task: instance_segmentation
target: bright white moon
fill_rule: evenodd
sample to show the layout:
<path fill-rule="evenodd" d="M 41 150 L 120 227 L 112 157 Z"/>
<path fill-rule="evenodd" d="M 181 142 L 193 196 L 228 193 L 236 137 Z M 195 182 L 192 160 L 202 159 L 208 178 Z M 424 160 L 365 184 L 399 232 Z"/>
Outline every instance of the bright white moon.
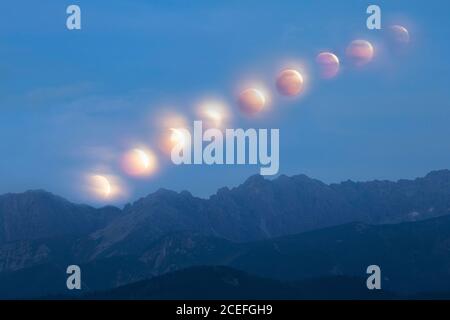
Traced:
<path fill-rule="evenodd" d="M 136 148 L 129 151 L 125 153 L 122 159 L 122 166 L 124 170 L 128 175 L 135 176 L 146 176 L 152 174 L 156 169 L 157 164 L 156 157 L 151 151 Z"/>

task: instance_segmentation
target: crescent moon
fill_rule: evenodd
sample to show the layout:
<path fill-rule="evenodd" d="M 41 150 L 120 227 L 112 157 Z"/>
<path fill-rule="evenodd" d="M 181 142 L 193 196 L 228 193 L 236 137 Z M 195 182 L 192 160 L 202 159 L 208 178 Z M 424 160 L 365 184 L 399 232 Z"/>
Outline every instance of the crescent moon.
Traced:
<path fill-rule="evenodd" d="M 134 151 L 136 152 L 142 163 L 142 164 L 146 170 L 148 168 L 150 164 L 150 160 L 147 154 L 143 151 L 139 149 L 135 149 Z"/>
<path fill-rule="evenodd" d="M 259 98 L 262 102 L 263 106 L 266 102 L 266 98 L 264 94 L 259 90 L 258 89 L 254 89 L 255 93 Z"/>
<path fill-rule="evenodd" d="M 171 129 L 171 134 L 170 138 L 171 142 L 175 144 L 179 144 L 180 146 L 184 146 L 186 142 L 185 140 L 186 140 L 184 135 L 182 131 L 180 129 L 172 128 Z"/>
<path fill-rule="evenodd" d="M 410 39 L 409 31 L 404 27 L 400 25 L 394 25 L 390 27 L 391 35 L 396 42 L 405 44 L 409 43 Z"/>
<path fill-rule="evenodd" d="M 338 57 L 334 54 L 330 52 L 322 52 L 317 55 L 316 60 L 319 66 L 320 75 L 324 78 L 326 79 L 330 79 L 334 77 L 338 74 L 340 66 L 340 62 Z"/>

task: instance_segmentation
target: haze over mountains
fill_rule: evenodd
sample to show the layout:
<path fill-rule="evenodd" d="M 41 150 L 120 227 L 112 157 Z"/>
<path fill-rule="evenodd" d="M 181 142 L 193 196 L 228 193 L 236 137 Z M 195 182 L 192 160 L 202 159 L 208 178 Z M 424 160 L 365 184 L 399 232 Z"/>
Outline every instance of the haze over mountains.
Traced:
<path fill-rule="evenodd" d="M 229 266 L 261 277 L 287 281 L 334 276 L 365 277 L 364 265 L 381 263 L 389 279 L 385 282 L 389 290 L 407 292 L 449 290 L 450 251 L 448 245 L 450 239 L 450 170 L 442 170 L 414 180 L 359 182 L 346 182 L 328 185 L 302 175 L 290 177 L 283 176 L 271 181 L 258 176 L 251 177 L 239 187 L 231 189 L 224 188 L 208 199 L 199 199 L 186 192 L 178 193 L 162 189 L 123 208 L 107 207 L 98 209 L 83 205 L 76 205 L 44 191 L 29 191 L 22 194 L 7 194 L 0 197 L 0 296 L 41 296 L 65 292 L 65 267 L 69 264 L 82 265 L 84 283 L 89 290 L 101 290 L 115 287 L 191 266 L 212 265 Z M 26 290 L 17 284 L 32 281 Z"/>

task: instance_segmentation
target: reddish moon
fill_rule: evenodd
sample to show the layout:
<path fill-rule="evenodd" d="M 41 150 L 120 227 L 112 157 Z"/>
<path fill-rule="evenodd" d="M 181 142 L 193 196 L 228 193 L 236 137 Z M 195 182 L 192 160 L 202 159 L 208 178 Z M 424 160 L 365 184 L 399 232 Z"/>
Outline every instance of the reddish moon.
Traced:
<path fill-rule="evenodd" d="M 320 52 L 316 58 L 316 61 L 319 66 L 320 74 L 322 78 L 329 79 L 334 77 L 338 74 L 340 66 L 340 62 L 337 56 L 334 54 L 330 52 L 322 52 L 321 54 Z"/>
<path fill-rule="evenodd" d="M 304 88 L 304 81 L 303 77 L 299 71 L 292 69 L 286 69 L 281 72 L 278 77 L 276 83 L 277 88 L 280 94 L 287 96 L 295 96 L 302 92 Z"/>
<path fill-rule="evenodd" d="M 264 107 L 266 103 L 266 98 L 263 93 L 259 90 L 254 88 L 250 88 L 245 90 L 240 93 L 238 103 L 239 101 L 239 106 L 242 112 L 249 115 L 254 115 L 261 111 Z"/>
<path fill-rule="evenodd" d="M 349 59 L 357 66 L 362 66 L 368 63 L 373 59 L 374 53 L 374 49 L 371 43 L 365 40 L 353 40 L 347 48 L 346 52 Z"/>

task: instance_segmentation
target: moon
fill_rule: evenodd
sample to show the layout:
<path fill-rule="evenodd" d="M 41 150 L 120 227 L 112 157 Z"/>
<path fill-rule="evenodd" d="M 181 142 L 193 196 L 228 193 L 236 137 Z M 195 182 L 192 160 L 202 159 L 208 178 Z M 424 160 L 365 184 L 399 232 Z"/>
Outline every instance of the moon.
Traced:
<path fill-rule="evenodd" d="M 224 103 L 220 101 L 210 100 L 212 101 L 207 101 L 201 104 L 198 109 L 198 113 L 204 122 L 205 127 L 212 128 L 221 128 L 228 121 L 229 115 L 228 106 Z"/>
<path fill-rule="evenodd" d="M 92 175 L 90 179 L 90 188 L 91 190 L 96 196 L 104 198 L 108 198 L 111 196 L 112 190 L 111 184 L 108 179 L 104 176 L 100 175 Z"/>
<path fill-rule="evenodd" d="M 400 25 L 394 25 L 389 27 L 389 35 L 392 41 L 399 44 L 408 44 L 410 41 L 410 35 L 408 30 L 404 27 Z"/>
<path fill-rule="evenodd" d="M 217 126 L 221 124 L 222 120 L 222 114 L 217 110 L 211 109 L 205 111 L 206 116 L 214 122 Z"/>
<path fill-rule="evenodd" d="M 362 66 L 367 64 L 373 59 L 374 55 L 374 49 L 372 45 L 369 41 L 363 40 L 353 40 L 347 48 L 346 52 L 349 59 L 357 66 Z"/>
<path fill-rule="evenodd" d="M 146 169 L 148 168 L 150 164 L 150 160 L 148 155 L 143 151 L 139 149 L 136 149 L 135 151 L 137 154 L 140 160 L 140 162 L 143 168 Z"/>
<path fill-rule="evenodd" d="M 266 103 L 266 98 L 264 94 L 259 90 L 254 88 L 250 88 L 245 90 L 240 93 L 238 103 L 239 101 L 239 106 L 242 112 L 248 115 L 252 115 L 256 114 L 261 111 L 264 107 Z"/>
<path fill-rule="evenodd" d="M 330 52 L 322 52 L 317 55 L 316 60 L 317 63 L 319 67 L 319 71 L 322 78 L 329 79 L 334 77 L 338 74 L 340 67 L 340 62 L 338 57 L 334 54 Z"/>
<path fill-rule="evenodd" d="M 136 148 L 129 151 L 125 153 L 122 159 L 122 165 L 124 170 L 128 175 L 135 176 L 143 176 L 151 174 L 155 170 L 156 166 L 156 159 L 152 152 Z"/>
<path fill-rule="evenodd" d="M 299 71 L 292 69 L 286 69 L 281 72 L 278 77 L 276 83 L 277 88 L 280 94 L 287 96 L 295 96 L 299 94 L 303 91 L 304 87 L 304 81 L 303 77 Z"/>
<path fill-rule="evenodd" d="M 171 128 L 170 142 L 174 145 L 185 146 L 188 140 L 184 131 L 186 129 L 181 129 Z"/>

